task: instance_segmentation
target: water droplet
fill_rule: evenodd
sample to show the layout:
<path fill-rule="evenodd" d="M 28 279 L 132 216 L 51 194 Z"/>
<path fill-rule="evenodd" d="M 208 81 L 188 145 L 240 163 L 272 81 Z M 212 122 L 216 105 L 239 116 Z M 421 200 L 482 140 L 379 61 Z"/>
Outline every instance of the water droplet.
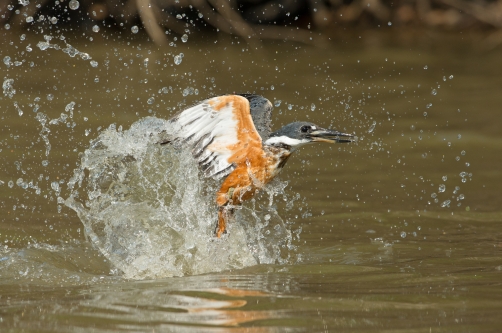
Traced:
<path fill-rule="evenodd" d="M 287 106 L 288 110 L 292 110 L 293 106 L 292 104 L 288 104 L 288 108 Z"/>
<path fill-rule="evenodd" d="M 79 7 L 80 6 L 79 1 L 75 0 L 70 0 L 69 4 L 68 5 L 71 10 L 77 10 Z"/>
<path fill-rule="evenodd" d="M 46 167 L 47 165 L 48 167 L 49 161 L 48 160 L 44 160 L 41 162 L 42 166 Z"/>
<path fill-rule="evenodd" d="M 281 105 L 282 101 L 281 100 L 277 100 L 274 105 L 275 107 L 279 107 Z"/>
<path fill-rule="evenodd" d="M 55 96 L 51 94 L 47 94 L 46 98 L 48 99 L 46 100 L 52 101 L 54 97 Z"/>
<path fill-rule="evenodd" d="M 16 91 L 13 87 L 14 79 L 6 79 L 3 83 L 3 85 L 2 86 L 4 95 L 10 97 L 8 98 L 12 98 L 16 93 Z"/>
<path fill-rule="evenodd" d="M 59 183 L 57 181 L 53 181 L 52 183 L 51 181 L 51 187 L 54 191 L 59 192 L 60 188 L 59 190 Z"/>
<path fill-rule="evenodd" d="M 454 78 L 453 74 L 452 76 L 451 74 L 449 77 L 450 80 Z"/>
<path fill-rule="evenodd" d="M 69 103 L 65 106 L 65 112 L 73 112 L 75 104 L 77 104 L 73 101 Z"/>
<path fill-rule="evenodd" d="M 18 0 L 19 4 L 21 4 L 23 6 L 27 6 L 30 2 L 29 0 Z"/>
<path fill-rule="evenodd" d="M 58 20 L 56 17 L 52 17 L 51 16 L 50 21 L 52 24 L 57 24 Z"/>
<path fill-rule="evenodd" d="M 432 103 L 428 103 L 426 106 L 426 107 L 428 110 L 431 106 L 432 108 Z"/>
<path fill-rule="evenodd" d="M 138 33 L 139 30 L 138 26 L 135 25 L 131 27 L 131 32 L 135 34 Z"/>
<path fill-rule="evenodd" d="M 188 41 L 188 36 L 187 34 L 183 34 L 181 38 L 182 42 L 185 43 Z"/>
<path fill-rule="evenodd" d="M 22 110 L 15 101 L 14 104 L 14 105 L 18 112 L 19 116 L 22 116 L 23 115 L 23 111 Z"/>
<path fill-rule="evenodd" d="M 446 186 L 443 184 L 439 185 L 439 187 L 438 192 L 443 193 L 441 192 L 445 192 Z"/>
<path fill-rule="evenodd" d="M 400 234 L 401 238 L 406 238 L 407 234 L 406 232 L 402 231 Z"/>
<path fill-rule="evenodd" d="M 446 176 L 442 176 L 442 180 L 445 181 L 447 181 L 447 176 L 445 175 Z"/>
<path fill-rule="evenodd" d="M 203 18 L 203 14 L 199 12 L 198 15 L 199 18 Z"/>
<path fill-rule="evenodd" d="M 4 27 L 7 31 L 8 30 L 10 29 L 10 24 L 5 24 Z"/>
<path fill-rule="evenodd" d="M 20 40 L 23 41 L 25 40 L 26 36 L 27 35 L 23 34 L 20 36 Z"/>
<path fill-rule="evenodd" d="M 369 129 L 368 128 L 368 133 L 372 133 L 374 130 L 376 126 L 377 122 L 375 121 L 373 121 L 373 122 Z"/>
<path fill-rule="evenodd" d="M 80 53 L 78 50 L 69 44 L 67 44 L 67 47 L 62 50 L 63 52 L 67 54 L 71 57 L 74 57 Z"/>
<path fill-rule="evenodd" d="M 93 60 L 91 60 L 90 63 L 91 66 L 95 68 L 96 67 L 98 66 L 98 62 Z"/>
<path fill-rule="evenodd" d="M 270 88 L 272 90 L 274 90 L 275 88 L 272 84 Z"/>
<path fill-rule="evenodd" d="M 177 14 L 176 17 L 178 19 L 182 19 L 182 16 L 179 14 Z"/>
<path fill-rule="evenodd" d="M 435 89 L 434 88 L 431 92 L 431 94 L 435 96 L 436 94 L 437 96 L 437 90 Z"/>
<path fill-rule="evenodd" d="M 462 156 L 465 156 L 466 153 L 465 150 L 462 150 L 461 153 Z"/>
<path fill-rule="evenodd" d="M 176 65 L 180 65 L 182 61 L 183 55 L 183 53 L 179 53 L 181 54 L 175 56 L 174 58 L 174 62 Z"/>
<path fill-rule="evenodd" d="M 437 194 L 436 193 L 432 193 L 431 196 L 431 198 L 436 198 L 437 196 Z"/>
<path fill-rule="evenodd" d="M 99 33 L 100 27 L 98 25 L 94 25 L 92 28 L 92 31 L 97 33 L 98 31 Z"/>
<path fill-rule="evenodd" d="M 389 21 L 387 24 L 389 25 L 387 26 L 392 26 L 392 22 Z"/>
<path fill-rule="evenodd" d="M 459 139 L 461 139 L 462 135 L 461 137 L 461 134 L 458 134 L 457 137 Z"/>
<path fill-rule="evenodd" d="M 469 167 L 471 165 L 469 164 L 471 163 L 467 162 L 465 163 L 466 167 Z"/>
<path fill-rule="evenodd" d="M 151 105 L 152 104 L 155 102 L 155 98 L 154 97 L 150 97 L 147 101 L 147 103 Z"/>
<path fill-rule="evenodd" d="M 422 68 L 425 70 L 429 69 L 428 68 L 428 66 L 426 65 Z"/>
<path fill-rule="evenodd" d="M 442 208 L 449 207 L 449 206 L 451 202 L 451 200 L 445 200 L 442 204 L 441 202 L 441 206 Z"/>
<path fill-rule="evenodd" d="M 28 23 L 32 23 L 34 20 L 32 16 L 27 16 L 29 17 L 26 17 L 25 21 Z"/>
<path fill-rule="evenodd" d="M 312 103 L 311 106 L 311 111 L 315 111 L 316 107 L 314 103 Z"/>

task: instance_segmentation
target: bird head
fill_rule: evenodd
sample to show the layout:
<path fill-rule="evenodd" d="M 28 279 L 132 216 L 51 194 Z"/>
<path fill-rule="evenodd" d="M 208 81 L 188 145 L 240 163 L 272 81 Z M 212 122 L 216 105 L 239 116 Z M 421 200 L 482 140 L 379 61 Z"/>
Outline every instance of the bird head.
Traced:
<path fill-rule="evenodd" d="M 267 145 L 279 145 L 291 147 L 292 150 L 297 148 L 305 144 L 316 142 L 339 143 L 352 142 L 354 138 L 354 135 L 340 132 L 335 130 L 327 129 L 322 128 L 310 122 L 293 122 L 283 127 L 277 131 L 271 134 L 269 139 L 264 143 Z"/>

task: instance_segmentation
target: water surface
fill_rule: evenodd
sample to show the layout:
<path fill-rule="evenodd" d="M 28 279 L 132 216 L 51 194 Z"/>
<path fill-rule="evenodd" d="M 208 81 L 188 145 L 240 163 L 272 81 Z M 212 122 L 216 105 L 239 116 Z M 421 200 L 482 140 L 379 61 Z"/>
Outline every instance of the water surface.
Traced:
<path fill-rule="evenodd" d="M 332 48 L 320 49 L 297 44 L 270 43 L 253 52 L 239 39 L 217 38 L 179 43 L 164 51 L 133 36 L 112 39 L 105 33 L 92 35 L 93 40 L 66 36 L 66 42 L 93 59 L 74 53 L 54 31 L 52 40 L 44 39 L 42 32 L 21 38 L 14 33 L 3 36 L 10 42 L 0 51 L 4 71 L 0 108 L 1 116 L 0 158 L 4 167 L 0 174 L 0 203 L 3 213 L 0 222 L 0 328 L 4 331 L 78 331 L 275 332 L 393 331 L 400 332 L 497 332 L 501 324 L 502 287 L 500 172 L 502 141 L 499 116 L 502 80 L 499 50 L 483 53 L 469 50 L 470 44 L 449 37 L 421 47 L 388 46 L 363 46 L 355 42 L 335 43 Z M 114 147 L 119 153 L 141 143 L 121 134 L 148 116 L 164 120 L 179 110 L 209 96 L 235 92 L 256 92 L 274 102 L 274 128 L 294 120 L 309 120 L 324 126 L 355 133 L 360 140 L 350 145 L 313 145 L 303 148 L 290 159 L 276 186 L 252 202 L 248 203 L 227 238 L 213 245 L 214 256 L 199 262 L 187 260 L 179 272 L 143 270 L 127 272 L 127 262 L 121 265 L 86 236 L 83 220 L 64 203 L 73 195 L 93 205 L 87 179 L 93 172 L 82 170 L 82 159 L 98 137 L 111 127 L 118 138 Z M 159 209 L 148 198 L 186 193 L 179 203 L 184 215 L 199 211 L 194 247 L 212 243 L 211 185 L 200 181 L 194 168 L 183 192 L 150 190 L 125 163 L 137 185 L 123 191 L 137 200 L 134 207 L 129 200 L 118 212 L 107 211 L 106 222 L 120 221 L 119 215 L 141 216 L 138 206 Z M 292 241 L 279 253 L 257 256 L 252 245 L 274 244 L 274 231 L 267 233 L 259 224 L 272 219 Z M 165 174 L 162 153 L 150 152 L 155 163 L 141 165 L 152 178 Z M 158 244 L 139 253 L 148 256 L 147 267 L 166 267 L 155 254 L 164 250 Z M 148 232 L 162 242 L 162 218 Z M 216 260 L 218 253 L 237 257 L 238 266 Z M 82 185 L 67 188 L 78 171 L 83 173 Z M 192 198 L 189 202 L 190 186 L 200 186 Z M 178 230 L 186 237 L 194 224 Z M 125 183 L 114 168 L 109 174 Z M 105 235 L 117 235 L 117 229 L 106 230 Z M 182 253 L 191 253 L 193 248 L 185 246 Z M 260 241 L 248 241 L 259 234 Z M 183 186 L 182 176 L 175 181 Z M 146 217 L 142 223 L 154 223 Z"/>

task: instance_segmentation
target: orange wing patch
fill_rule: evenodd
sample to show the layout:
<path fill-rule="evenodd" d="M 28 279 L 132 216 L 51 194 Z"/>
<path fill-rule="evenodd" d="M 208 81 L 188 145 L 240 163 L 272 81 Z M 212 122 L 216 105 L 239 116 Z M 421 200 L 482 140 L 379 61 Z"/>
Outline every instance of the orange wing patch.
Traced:
<path fill-rule="evenodd" d="M 219 206 L 224 205 L 230 198 L 235 205 L 253 196 L 256 188 L 261 188 L 268 180 L 266 176 L 268 163 L 268 159 L 262 147 L 262 141 L 254 125 L 249 109 L 249 103 L 246 98 L 239 96 L 224 96 L 219 103 L 213 106 L 214 108 L 223 107 L 228 103 L 232 103 L 233 108 L 232 112 L 237 125 L 236 131 L 237 135 L 237 143 L 226 147 L 233 153 L 228 159 L 228 163 L 233 163 L 237 166 L 234 171 L 228 175 L 217 194 L 217 202 Z M 231 191 L 231 197 L 228 196 Z"/>
<path fill-rule="evenodd" d="M 233 106 L 233 114 L 234 118 L 237 122 L 237 126 L 236 130 L 238 142 L 236 144 L 228 146 L 228 147 L 233 153 L 228 162 L 240 164 L 247 157 L 251 157 L 249 153 L 253 148 L 257 148 L 263 153 L 261 138 L 257 132 L 251 117 L 249 102 L 246 98 L 239 96 L 226 96 L 222 102 L 223 103 L 227 103 L 232 102 Z"/>
<path fill-rule="evenodd" d="M 235 106 L 235 100 L 236 100 L 243 97 L 232 95 L 227 95 L 225 96 L 221 96 L 216 99 L 212 99 L 208 101 L 208 103 L 212 108 L 215 111 L 219 111 L 223 108 L 229 106 L 231 102 L 234 102 L 234 108 Z"/>

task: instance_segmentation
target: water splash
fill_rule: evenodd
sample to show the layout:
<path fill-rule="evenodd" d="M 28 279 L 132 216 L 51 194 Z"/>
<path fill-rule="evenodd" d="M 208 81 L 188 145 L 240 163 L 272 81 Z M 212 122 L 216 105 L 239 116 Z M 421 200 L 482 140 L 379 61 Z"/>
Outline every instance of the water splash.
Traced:
<path fill-rule="evenodd" d="M 37 46 L 40 50 L 45 51 L 49 49 L 61 50 L 63 52 L 73 58 L 79 55 L 81 59 L 86 61 L 91 59 L 91 66 L 96 67 L 98 63 L 96 61 L 92 61 L 92 57 L 88 53 L 79 51 L 74 47 L 68 43 L 66 41 L 63 35 L 60 35 L 59 39 L 65 43 L 65 47 L 63 48 L 57 44 L 52 44 L 53 36 L 48 35 L 44 35 L 44 41 L 37 42 Z"/>
<path fill-rule="evenodd" d="M 16 94 L 16 90 L 13 87 L 14 79 L 6 78 L 8 79 L 5 79 L 2 85 L 4 95 L 10 98 L 11 98 Z"/>
<path fill-rule="evenodd" d="M 213 237 L 216 220 L 216 207 L 214 203 L 214 194 L 218 184 L 213 181 L 203 181 L 190 153 L 172 145 L 159 146 L 157 134 L 169 128 L 167 121 L 151 117 L 136 122 L 128 131 L 117 130 L 113 124 L 99 135 L 82 155 L 81 163 L 68 183 L 71 194 L 64 204 L 76 211 L 83 224 L 88 239 L 118 268 L 123 272 L 126 278 L 137 279 L 198 274 L 241 268 L 262 263 L 288 263 L 295 248 L 291 245 L 292 235 L 270 203 L 260 204 L 256 200 L 254 209 L 246 208 L 237 211 L 234 221 L 229 224 L 229 234 L 220 239 Z M 281 192 L 286 185 L 280 183 L 267 189 L 272 193 Z"/>

